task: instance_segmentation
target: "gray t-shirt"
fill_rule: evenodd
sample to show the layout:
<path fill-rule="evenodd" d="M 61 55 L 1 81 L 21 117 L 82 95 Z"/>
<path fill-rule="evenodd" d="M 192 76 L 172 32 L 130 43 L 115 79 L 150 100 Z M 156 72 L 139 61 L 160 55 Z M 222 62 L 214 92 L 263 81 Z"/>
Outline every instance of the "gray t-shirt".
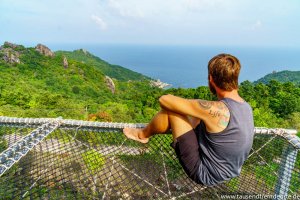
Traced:
<path fill-rule="evenodd" d="M 218 133 L 208 133 L 203 120 L 198 126 L 196 132 L 198 134 L 200 157 L 202 163 L 199 168 L 199 177 L 202 182 L 207 185 L 213 185 L 230 179 L 239 175 L 240 174 L 242 165 L 247 158 L 252 147 L 254 134 L 254 127 L 252 110 L 249 104 L 245 102 L 238 102 L 232 99 L 226 98 L 220 100 L 226 104 L 230 112 L 230 118 L 228 126 L 222 131 Z"/>

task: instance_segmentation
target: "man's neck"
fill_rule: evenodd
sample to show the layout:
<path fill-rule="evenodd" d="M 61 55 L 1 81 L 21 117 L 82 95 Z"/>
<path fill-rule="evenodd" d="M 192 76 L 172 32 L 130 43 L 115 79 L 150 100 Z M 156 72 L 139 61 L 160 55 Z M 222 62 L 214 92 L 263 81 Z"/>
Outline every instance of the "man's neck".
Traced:
<path fill-rule="evenodd" d="M 239 91 L 235 89 L 235 90 L 230 91 L 226 91 L 222 90 L 217 91 L 217 96 L 219 101 L 220 100 L 224 98 L 230 98 L 234 100 L 239 102 L 243 102 L 244 100 L 239 96 L 238 92 Z"/>

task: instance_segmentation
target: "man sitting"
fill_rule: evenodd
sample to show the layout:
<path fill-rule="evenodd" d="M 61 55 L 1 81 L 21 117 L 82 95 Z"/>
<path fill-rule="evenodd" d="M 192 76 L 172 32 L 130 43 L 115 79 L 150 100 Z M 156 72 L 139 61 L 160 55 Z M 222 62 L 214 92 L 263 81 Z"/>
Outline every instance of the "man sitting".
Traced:
<path fill-rule="evenodd" d="M 238 93 L 238 78 L 241 66 L 239 60 L 233 56 L 228 54 L 220 54 L 211 59 L 208 64 L 208 78 L 210 91 L 217 96 L 218 101 L 209 101 L 197 99 L 186 99 L 171 95 L 165 95 L 159 98 L 161 110 L 144 129 L 126 128 L 122 131 L 129 138 L 143 143 L 147 143 L 152 135 L 166 133 L 171 129 L 174 142 L 171 144 L 174 149 L 183 168 L 189 177 L 197 183 L 207 185 L 214 185 L 230 179 L 240 174 L 242 165 L 248 156 L 253 142 L 254 128 L 252 110 L 248 103 L 241 98 Z"/>

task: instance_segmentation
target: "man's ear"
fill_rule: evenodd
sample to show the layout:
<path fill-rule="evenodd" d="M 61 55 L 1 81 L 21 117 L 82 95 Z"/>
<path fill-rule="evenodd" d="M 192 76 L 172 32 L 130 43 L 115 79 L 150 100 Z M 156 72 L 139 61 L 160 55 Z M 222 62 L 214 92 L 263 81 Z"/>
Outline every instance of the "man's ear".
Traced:
<path fill-rule="evenodd" d="M 213 79 L 211 75 L 209 75 L 209 82 L 215 87 L 217 87 L 216 84 L 215 84 Z"/>
<path fill-rule="evenodd" d="M 211 75 L 209 75 L 209 82 L 213 83 L 213 79 Z"/>

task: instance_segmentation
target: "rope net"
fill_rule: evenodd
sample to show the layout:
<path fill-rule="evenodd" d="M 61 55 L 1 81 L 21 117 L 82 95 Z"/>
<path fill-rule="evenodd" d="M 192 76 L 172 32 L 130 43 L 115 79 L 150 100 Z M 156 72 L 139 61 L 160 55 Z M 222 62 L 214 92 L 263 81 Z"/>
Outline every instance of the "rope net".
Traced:
<path fill-rule="evenodd" d="M 177 159 L 174 151 L 170 146 L 172 139 L 171 134 L 155 135 L 148 144 L 141 144 L 125 138 L 120 129 L 78 126 L 74 125 L 55 127 L 53 131 L 41 130 L 50 132 L 41 141 L 31 147 L 31 149 L 8 168 L 9 155 L 16 157 L 17 153 L 7 153 L 10 148 L 16 150 L 14 145 L 41 125 L 32 125 L 21 123 L 0 123 L 0 150 L 1 154 L 0 161 L 3 173 L 0 179 L 0 199 L 200 199 L 224 199 L 224 195 L 269 195 L 272 200 L 275 194 L 296 195 L 300 196 L 300 158 L 297 154 L 298 146 L 292 145 L 286 138 L 276 134 L 255 134 L 254 144 L 249 157 L 243 166 L 241 175 L 227 182 L 212 187 L 196 184 L 187 177 Z"/>

